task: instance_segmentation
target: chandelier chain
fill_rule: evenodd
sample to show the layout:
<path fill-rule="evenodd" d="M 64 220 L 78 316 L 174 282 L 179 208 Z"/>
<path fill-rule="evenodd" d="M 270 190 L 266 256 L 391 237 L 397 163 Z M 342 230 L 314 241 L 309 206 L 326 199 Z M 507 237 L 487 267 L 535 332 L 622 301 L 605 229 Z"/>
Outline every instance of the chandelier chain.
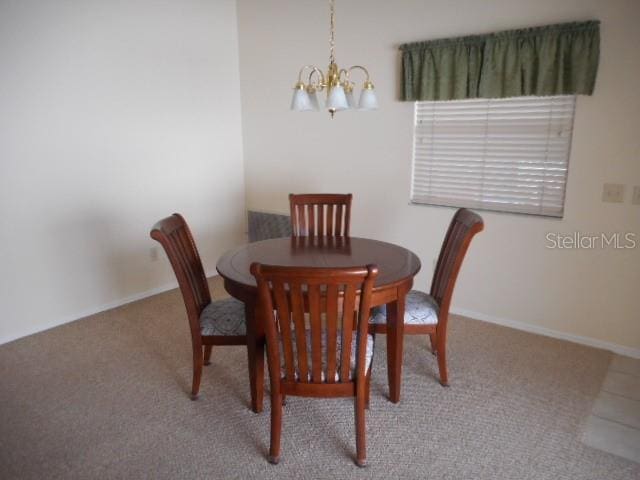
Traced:
<path fill-rule="evenodd" d="M 335 47 L 335 0 L 330 0 L 330 64 L 335 63 L 335 51 L 334 53 Z"/>

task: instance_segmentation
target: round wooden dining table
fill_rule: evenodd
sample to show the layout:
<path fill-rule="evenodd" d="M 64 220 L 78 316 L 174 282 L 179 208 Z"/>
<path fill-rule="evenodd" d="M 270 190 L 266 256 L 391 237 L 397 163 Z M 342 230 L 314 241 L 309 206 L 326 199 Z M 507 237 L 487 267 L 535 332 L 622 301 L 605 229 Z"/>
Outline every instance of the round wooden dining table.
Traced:
<path fill-rule="evenodd" d="M 245 303 L 252 409 L 256 412 L 262 411 L 264 382 L 264 328 L 256 315 L 257 291 L 255 279 L 250 272 L 250 265 L 254 262 L 271 265 L 338 268 L 376 264 L 379 270 L 372 294 L 372 306 L 387 305 L 387 365 L 390 401 L 397 403 L 400 398 L 400 392 L 403 346 L 405 297 L 413 285 L 413 279 L 422 267 L 419 258 L 409 250 L 397 245 L 371 239 L 352 237 L 286 237 L 261 241 L 240 246 L 225 253 L 218 261 L 216 269 L 224 281 L 224 287 L 230 295 Z"/>

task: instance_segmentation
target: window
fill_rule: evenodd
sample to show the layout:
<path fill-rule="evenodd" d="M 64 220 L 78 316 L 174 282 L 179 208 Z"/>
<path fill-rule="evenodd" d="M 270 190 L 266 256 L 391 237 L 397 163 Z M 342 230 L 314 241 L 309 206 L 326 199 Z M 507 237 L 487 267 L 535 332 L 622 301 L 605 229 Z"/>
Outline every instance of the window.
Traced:
<path fill-rule="evenodd" d="M 411 199 L 415 203 L 452 206 L 562 217 L 564 208 L 564 201 L 575 104 L 575 96 L 521 97 L 498 99 L 477 99 L 453 101 L 415 101 L 414 140 Z"/>

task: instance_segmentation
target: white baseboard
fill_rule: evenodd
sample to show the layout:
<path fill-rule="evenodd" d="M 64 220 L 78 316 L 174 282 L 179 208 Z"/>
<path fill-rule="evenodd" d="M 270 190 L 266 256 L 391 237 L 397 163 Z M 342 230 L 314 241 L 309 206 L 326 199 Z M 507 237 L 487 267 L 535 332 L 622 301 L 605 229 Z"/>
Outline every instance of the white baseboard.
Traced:
<path fill-rule="evenodd" d="M 640 359 L 640 349 L 619 345 L 614 343 L 564 332 L 513 320 L 500 318 L 482 313 L 460 308 L 452 308 L 450 312 L 472 319 L 488 322 L 524 331 L 606 350 L 622 355 Z M 108 310 L 176 288 L 178 283 L 174 281 L 164 285 L 131 295 L 64 318 L 60 318 L 31 331 L 19 335 L 0 338 L 0 345 L 30 335 L 37 333 Z M 218 272 L 206 272 L 207 277 L 216 276 Z"/>
<path fill-rule="evenodd" d="M 108 310 L 122 306 L 129 303 L 168 291 L 178 287 L 176 280 L 152 289 L 127 296 L 121 299 L 111 302 L 71 315 L 51 321 L 34 329 L 17 335 L 2 337 L 0 339 L 0 345 L 34 334 L 71 322 Z M 214 271 L 205 273 L 207 277 L 216 276 L 218 272 Z"/>
<path fill-rule="evenodd" d="M 559 331 L 547 328 L 513 320 L 500 318 L 493 316 L 461 308 L 452 308 L 451 312 L 471 319 L 483 321 L 500 325 L 524 331 L 567 341 L 592 347 L 608 350 L 617 354 L 640 359 L 640 349 L 619 345 L 614 343 L 582 336 Z"/>

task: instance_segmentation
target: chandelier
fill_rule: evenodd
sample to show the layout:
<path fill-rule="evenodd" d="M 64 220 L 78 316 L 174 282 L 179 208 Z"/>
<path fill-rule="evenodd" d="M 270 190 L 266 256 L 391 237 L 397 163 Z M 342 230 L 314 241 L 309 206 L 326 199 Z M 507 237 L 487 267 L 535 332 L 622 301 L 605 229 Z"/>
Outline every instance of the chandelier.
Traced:
<path fill-rule="evenodd" d="M 295 86 L 290 110 L 299 111 L 319 111 L 317 93 L 326 90 L 326 97 L 325 106 L 333 118 L 336 111 L 353 109 L 362 110 L 373 110 L 379 108 L 374 90 L 374 86 L 370 79 L 368 70 L 364 67 L 359 65 L 352 66 L 347 69 L 339 69 L 335 61 L 335 0 L 330 0 L 330 62 L 326 73 L 313 65 L 306 65 L 300 69 L 297 82 Z M 357 70 L 361 71 L 365 74 L 365 79 L 357 105 L 354 98 L 354 89 L 355 85 L 351 79 L 351 73 Z M 303 74 L 309 70 L 307 84 L 303 80 Z"/>

